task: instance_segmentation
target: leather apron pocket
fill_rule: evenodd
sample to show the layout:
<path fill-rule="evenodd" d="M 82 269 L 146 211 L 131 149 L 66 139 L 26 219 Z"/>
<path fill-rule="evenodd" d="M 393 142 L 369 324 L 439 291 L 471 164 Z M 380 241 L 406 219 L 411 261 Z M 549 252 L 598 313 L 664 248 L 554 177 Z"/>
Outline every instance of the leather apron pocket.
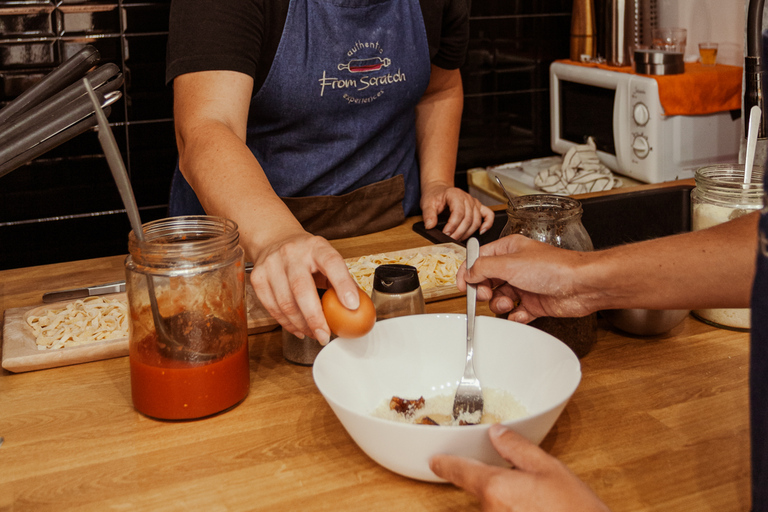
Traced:
<path fill-rule="evenodd" d="M 304 228 L 310 233 L 329 239 L 337 239 L 358 236 L 391 228 L 406 220 L 402 204 L 405 192 L 404 181 L 402 174 L 386 180 L 365 186 L 347 194 L 336 196 L 290 197 L 281 198 Z"/>

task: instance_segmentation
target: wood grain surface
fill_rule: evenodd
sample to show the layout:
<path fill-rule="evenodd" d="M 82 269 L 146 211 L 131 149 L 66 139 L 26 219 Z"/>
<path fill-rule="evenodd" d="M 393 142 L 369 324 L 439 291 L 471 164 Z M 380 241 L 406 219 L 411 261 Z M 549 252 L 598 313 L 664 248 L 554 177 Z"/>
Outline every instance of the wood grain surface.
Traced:
<path fill-rule="evenodd" d="M 232 410 L 199 421 L 163 422 L 144 417 L 132 408 L 128 358 L 122 357 L 40 371 L 15 374 L 5 371 L 0 376 L 0 466 L 0 510 L 61 511 L 291 510 L 454 511 L 479 510 L 478 499 L 450 485 L 419 482 L 402 477 L 377 466 L 354 444 L 314 386 L 310 367 L 291 365 L 282 356 L 279 329 L 250 336 L 251 387 L 249 396 Z M 562 460 L 616 511 L 749 511 L 748 334 L 717 329 L 689 317 L 666 335 L 645 338 L 629 337 L 601 326 L 597 344 L 582 361 L 582 383 L 541 447 Z M 122 256 L 0 272 L 0 308 L 34 305 L 53 279 L 64 288 L 119 279 L 122 274 Z M 410 229 L 411 222 L 375 235 L 333 242 L 345 257 L 423 246 L 425 241 Z M 428 303 L 427 312 L 465 312 L 465 299 L 460 297 Z M 486 304 L 479 305 L 478 314 L 490 314 Z"/>

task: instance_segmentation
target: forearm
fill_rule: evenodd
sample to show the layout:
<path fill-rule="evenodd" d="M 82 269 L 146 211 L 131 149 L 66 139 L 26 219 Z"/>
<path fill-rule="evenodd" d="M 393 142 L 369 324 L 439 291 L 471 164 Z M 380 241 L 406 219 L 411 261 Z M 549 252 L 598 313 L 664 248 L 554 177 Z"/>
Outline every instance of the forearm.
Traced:
<path fill-rule="evenodd" d="M 618 247 L 595 253 L 578 275 L 583 278 L 581 285 L 586 289 L 601 290 L 590 294 L 593 298 L 592 309 L 632 308 L 669 309 L 694 309 L 716 307 L 748 307 L 755 270 L 759 213 L 754 213 L 709 229 Z"/>
<path fill-rule="evenodd" d="M 432 74 L 429 86 L 424 96 L 416 108 L 416 122 L 417 144 L 422 190 L 432 183 L 439 183 L 453 187 L 460 127 L 463 105 L 463 92 L 459 70 L 446 70 L 432 65 Z"/>
<path fill-rule="evenodd" d="M 292 232 L 301 233 L 303 229 L 287 207 L 274 192 L 258 162 L 247 147 L 228 127 L 215 122 L 200 125 L 194 134 L 189 135 L 180 146 L 180 169 L 194 190 L 207 213 L 233 219 L 238 225 L 242 243 L 250 259 L 262 248 Z"/>
<path fill-rule="evenodd" d="M 303 230 L 286 206 L 274 192 L 259 163 L 245 143 L 248 110 L 252 91 L 252 79 L 246 75 L 233 72 L 200 72 L 178 77 L 174 82 L 174 115 L 181 170 L 209 214 L 227 217 L 238 223 L 242 243 L 250 258 L 271 243 L 294 232 L 299 233 Z"/>

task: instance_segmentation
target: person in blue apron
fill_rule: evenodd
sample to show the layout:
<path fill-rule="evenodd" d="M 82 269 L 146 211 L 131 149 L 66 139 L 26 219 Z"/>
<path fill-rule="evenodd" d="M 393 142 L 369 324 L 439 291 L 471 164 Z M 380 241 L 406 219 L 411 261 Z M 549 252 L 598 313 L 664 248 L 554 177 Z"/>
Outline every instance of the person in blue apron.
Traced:
<path fill-rule="evenodd" d="M 359 303 L 354 282 L 343 261 L 327 240 L 381 231 L 399 224 L 407 217 L 421 213 L 428 228 L 436 226 L 438 213 L 447 208 L 451 214 L 443 232 L 462 240 L 478 229 L 484 233 L 493 223 L 493 212 L 453 184 L 463 97 L 460 72 L 468 41 L 468 2 L 464 0 L 189 0 L 172 2 L 166 76 L 174 87 L 174 113 L 180 162 L 173 179 L 168 215 L 212 214 L 237 221 L 242 244 L 255 267 L 250 278 L 259 299 L 271 315 L 290 332 L 326 343 L 330 335 L 316 290 L 332 285 L 347 308 L 355 309 Z"/>
<path fill-rule="evenodd" d="M 751 307 L 750 370 L 750 401 L 752 496 L 752 512 L 768 512 L 768 208 L 708 229 L 589 253 L 568 251 L 515 235 L 484 245 L 470 273 L 462 266 L 458 276 L 459 289 L 464 290 L 467 282 L 478 284 L 478 300 L 489 300 L 491 310 L 512 320 L 526 323 L 539 316 L 582 316 L 603 309 L 632 308 L 669 309 L 734 308 Z M 550 512 L 575 510 L 606 511 L 606 505 L 562 463 L 518 434 L 496 424 L 489 431 L 491 442 L 514 469 L 490 466 L 458 457 L 443 455 L 432 458 L 431 468 L 439 476 L 481 497 L 485 510 L 545 511 Z"/>

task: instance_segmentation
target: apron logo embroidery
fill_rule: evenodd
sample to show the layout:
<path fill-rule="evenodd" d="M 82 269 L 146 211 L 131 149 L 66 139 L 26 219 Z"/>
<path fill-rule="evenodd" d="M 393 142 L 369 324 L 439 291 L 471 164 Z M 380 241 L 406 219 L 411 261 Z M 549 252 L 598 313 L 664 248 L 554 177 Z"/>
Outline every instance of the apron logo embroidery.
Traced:
<path fill-rule="evenodd" d="M 383 54 L 384 50 L 378 42 L 373 43 L 369 42 L 365 43 L 357 41 L 345 55 L 351 59 L 345 62 L 340 62 L 336 67 L 338 71 L 350 73 L 352 78 L 343 78 L 327 75 L 326 69 L 318 81 L 320 85 L 320 97 L 324 96 L 326 89 L 345 91 L 343 97 L 348 103 L 360 104 L 369 103 L 384 95 L 384 88 L 380 89 L 373 94 L 368 93 L 363 97 L 354 96 L 355 92 L 361 92 L 373 87 L 383 87 L 406 81 L 406 76 L 399 67 L 396 72 L 390 71 L 383 75 L 370 76 L 370 73 L 381 72 L 392 65 L 391 58 L 377 56 Z M 357 55 L 360 52 L 368 55 Z M 373 56 L 367 56 L 373 53 Z"/>
<path fill-rule="evenodd" d="M 383 67 L 389 67 L 391 61 L 387 58 L 382 59 L 378 57 L 361 60 L 360 59 L 352 60 L 346 64 L 342 63 L 338 64 L 338 70 L 343 71 L 345 69 L 352 73 L 368 72 L 380 70 Z"/>

